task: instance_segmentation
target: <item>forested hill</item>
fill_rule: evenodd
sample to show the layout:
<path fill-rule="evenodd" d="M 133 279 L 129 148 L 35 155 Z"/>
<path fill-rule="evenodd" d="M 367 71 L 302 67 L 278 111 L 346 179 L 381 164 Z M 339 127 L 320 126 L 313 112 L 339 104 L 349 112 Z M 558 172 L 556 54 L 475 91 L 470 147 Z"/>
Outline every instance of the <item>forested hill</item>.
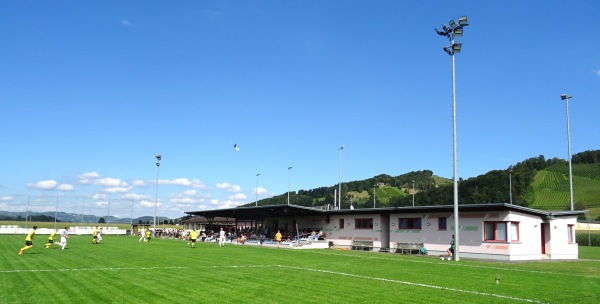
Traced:
<path fill-rule="evenodd" d="M 512 188 L 512 198 L 513 204 L 541 209 L 558 210 L 565 210 L 570 207 L 568 161 L 557 158 L 547 159 L 543 155 L 527 159 L 508 168 L 494 170 L 479 176 L 459 181 L 459 204 L 510 203 L 510 188 Z M 452 180 L 436 176 L 429 170 L 411 172 L 395 177 L 384 174 L 363 180 L 342 183 L 342 208 L 372 208 L 375 203 L 375 207 L 413 206 L 413 182 L 414 184 L 414 205 L 446 205 L 453 204 Z M 600 208 L 600 150 L 582 152 L 572 156 L 575 209 L 585 209 Z M 290 203 L 303 206 L 334 205 L 334 192 L 338 185 L 331 186 L 299 191 L 290 193 Z M 287 193 L 258 201 L 259 205 L 287 204 Z"/>

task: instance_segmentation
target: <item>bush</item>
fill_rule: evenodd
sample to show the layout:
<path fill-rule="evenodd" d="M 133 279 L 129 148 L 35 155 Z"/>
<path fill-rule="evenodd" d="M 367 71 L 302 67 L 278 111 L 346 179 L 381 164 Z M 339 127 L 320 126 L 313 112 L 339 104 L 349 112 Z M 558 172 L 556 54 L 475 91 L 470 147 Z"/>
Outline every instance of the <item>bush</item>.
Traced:
<path fill-rule="evenodd" d="M 588 233 L 588 231 L 582 230 L 578 230 L 577 232 L 576 239 L 577 243 L 581 246 L 590 246 L 600 247 L 600 233 L 598 232 L 592 232 Z"/>

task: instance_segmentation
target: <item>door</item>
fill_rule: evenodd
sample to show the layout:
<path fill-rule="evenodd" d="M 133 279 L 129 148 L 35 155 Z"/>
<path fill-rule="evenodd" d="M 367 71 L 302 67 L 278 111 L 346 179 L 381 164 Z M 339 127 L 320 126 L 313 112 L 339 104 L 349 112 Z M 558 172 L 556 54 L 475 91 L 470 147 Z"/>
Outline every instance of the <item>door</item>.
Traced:
<path fill-rule="evenodd" d="M 546 239 L 545 232 L 548 225 L 548 223 L 543 223 L 540 225 L 541 235 L 541 252 L 542 254 L 546 254 L 546 246 L 545 248 L 546 243 Z"/>

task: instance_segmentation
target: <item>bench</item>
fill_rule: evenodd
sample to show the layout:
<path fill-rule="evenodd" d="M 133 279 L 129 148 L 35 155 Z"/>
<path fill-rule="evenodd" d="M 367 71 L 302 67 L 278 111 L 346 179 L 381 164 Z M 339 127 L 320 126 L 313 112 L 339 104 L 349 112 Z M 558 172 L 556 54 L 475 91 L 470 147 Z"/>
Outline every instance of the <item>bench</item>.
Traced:
<path fill-rule="evenodd" d="M 396 253 L 407 254 L 411 254 L 416 253 L 420 255 L 422 250 L 420 249 L 424 247 L 424 243 L 396 243 L 395 252 Z"/>
<path fill-rule="evenodd" d="M 354 250 L 372 251 L 373 249 L 373 241 L 352 241 L 352 245 L 351 249 Z"/>

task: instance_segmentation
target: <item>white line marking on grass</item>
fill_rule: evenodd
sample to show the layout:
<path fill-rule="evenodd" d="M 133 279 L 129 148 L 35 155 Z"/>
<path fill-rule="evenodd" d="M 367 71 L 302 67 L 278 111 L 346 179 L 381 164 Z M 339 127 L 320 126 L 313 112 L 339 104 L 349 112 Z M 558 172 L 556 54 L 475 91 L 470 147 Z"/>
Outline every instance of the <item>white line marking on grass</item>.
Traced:
<path fill-rule="evenodd" d="M 414 263 L 435 264 L 441 264 L 453 267 L 465 267 L 487 269 L 507 271 L 524 272 L 530 273 L 547 274 L 561 276 L 580 277 L 587 278 L 591 278 L 598 279 L 598 276 L 591 276 L 579 274 L 561 273 L 554 272 L 533 270 L 515 269 L 508 268 L 474 265 L 459 264 L 454 261 L 447 261 L 443 262 L 436 259 L 433 261 L 401 259 L 402 261 Z M 371 259 L 392 260 L 381 256 L 376 256 L 377 254 L 373 252 L 373 256 L 359 255 L 344 254 L 328 252 L 324 252 L 310 251 L 306 250 L 305 252 L 317 254 L 330 255 L 334 255 L 339 256 L 361 258 Z"/>
<path fill-rule="evenodd" d="M 197 269 L 201 268 L 205 269 L 228 268 L 264 268 L 277 267 L 272 265 L 227 265 L 225 266 L 197 266 L 193 267 L 187 266 L 175 266 L 153 267 L 126 267 L 122 268 L 118 267 L 112 268 L 84 268 L 62 269 L 33 269 L 11 270 L 0 270 L 0 273 L 17 273 L 40 272 L 52 272 L 56 271 L 60 272 L 79 271 L 112 271 L 135 270 L 144 270 L 167 269 Z"/>
<path fill-rule="evenodd" d="M 546 303 L 541 301 L 515 297 L 489 293 L 473 291 L 433 285 L 403 281 L 391 279 L 382 278 L 359 275 L 353 274 L 334 271 L 315 269 L 292 266 L 280 265 L 276 265 L 279 267 L 289 269 L 308 271 L 331 274 L 340 275 L 357 278 L 374 280 L 386 282 L 398 283 L 413 286 L 458 292 L 490 297 L 493 297 L 533 303 Z"/>

